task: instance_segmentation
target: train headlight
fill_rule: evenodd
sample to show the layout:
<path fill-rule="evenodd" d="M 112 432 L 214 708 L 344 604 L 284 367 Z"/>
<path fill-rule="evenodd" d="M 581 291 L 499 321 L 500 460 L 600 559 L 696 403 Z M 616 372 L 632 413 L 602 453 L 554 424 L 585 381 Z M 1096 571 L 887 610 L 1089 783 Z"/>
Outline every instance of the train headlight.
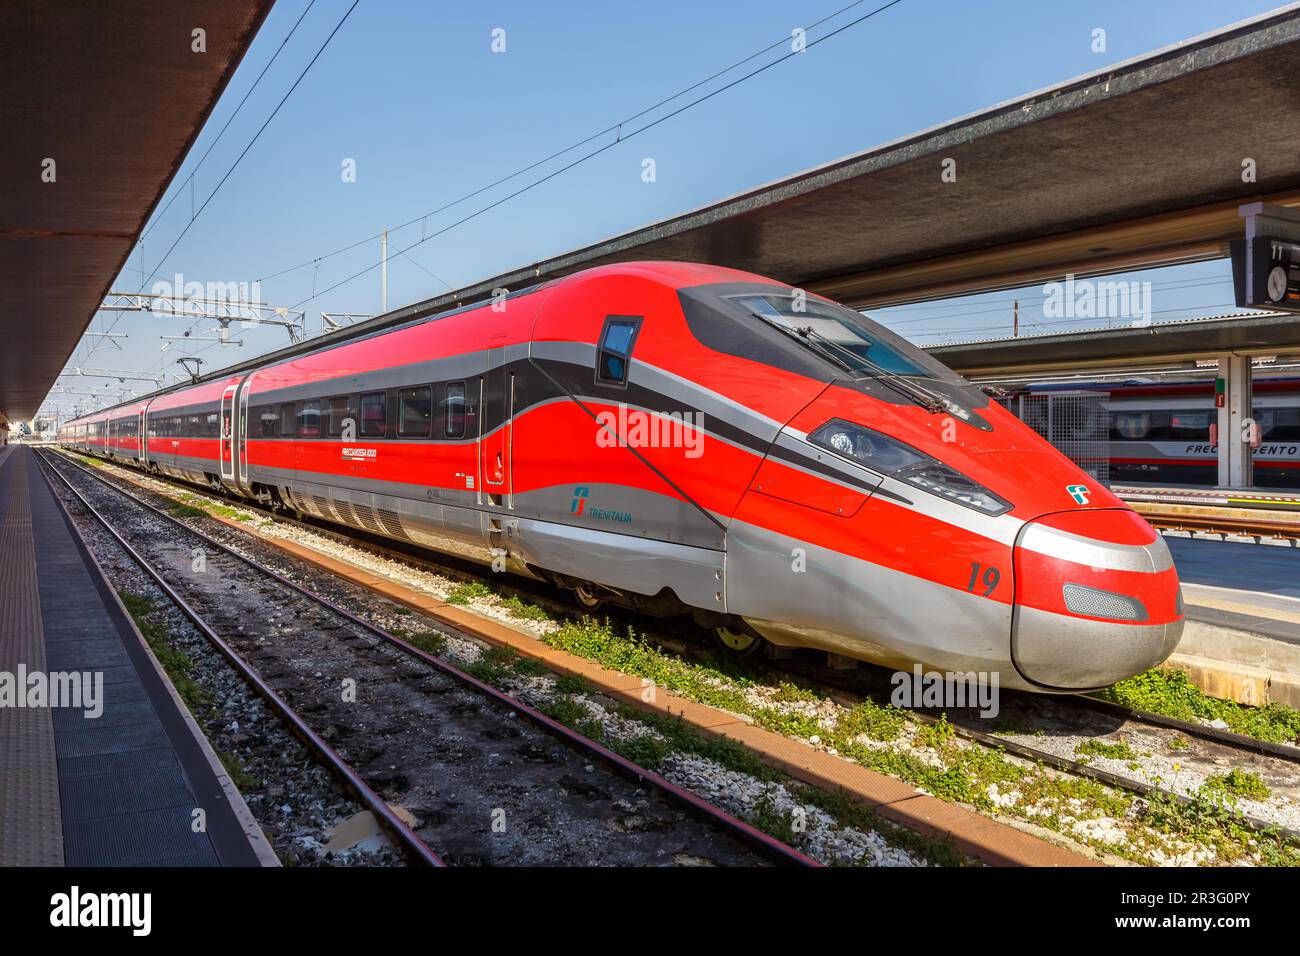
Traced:
<path fill-rule="evenodd" d="M 835 453 L 872 469 L 908 482 L 928 492 L 990 515 L 1000 515 L 1011 509 L 1011 504 L 950 466 L 902 442 L 870 429 L 840 420 L 831 420 L 808 436 L 811 441 Z"/>

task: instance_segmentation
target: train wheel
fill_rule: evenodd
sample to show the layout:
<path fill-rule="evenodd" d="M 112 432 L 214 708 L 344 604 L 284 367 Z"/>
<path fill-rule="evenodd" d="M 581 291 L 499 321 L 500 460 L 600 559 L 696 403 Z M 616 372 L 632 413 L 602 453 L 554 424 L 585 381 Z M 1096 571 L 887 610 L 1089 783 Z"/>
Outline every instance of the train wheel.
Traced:
<path fill-rule="evenodd" d="M 732 630 L 725 627 L 719 627 L 714 630 L 715 638 L 730 652 L 738 656 L 745 657 L 755 652 L 763 643 L 763 639 L 755 634 Z"/>
<path fill-rule="evenodd" d="M 584 584 L 578 584 L 573 589 L 574 593 L 583 609 L 590 611 L 597 609 L 601 604 L 601 600 L 595 595 L 588 585 Z"/>

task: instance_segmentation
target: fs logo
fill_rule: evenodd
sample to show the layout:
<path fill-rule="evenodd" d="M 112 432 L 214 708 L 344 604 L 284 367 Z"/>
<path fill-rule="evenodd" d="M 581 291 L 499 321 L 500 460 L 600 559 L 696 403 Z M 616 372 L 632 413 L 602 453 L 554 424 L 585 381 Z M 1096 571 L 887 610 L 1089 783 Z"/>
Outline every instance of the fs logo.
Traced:
<path fill-rule="evenodd" d="M 1078 484 L 1066 486 L 1066 490 L 1077 504 L 1084 505 L 1090 503 L 1090 491 L 1086 485 Z"/>
<path fill-rule="evenodd" d="M 587 499 L 589 496 L 589 488 L 580 486 L 574 488 L 574 496 L 571 505 L 571 514 L 576 515 L 583 515 Z"/>

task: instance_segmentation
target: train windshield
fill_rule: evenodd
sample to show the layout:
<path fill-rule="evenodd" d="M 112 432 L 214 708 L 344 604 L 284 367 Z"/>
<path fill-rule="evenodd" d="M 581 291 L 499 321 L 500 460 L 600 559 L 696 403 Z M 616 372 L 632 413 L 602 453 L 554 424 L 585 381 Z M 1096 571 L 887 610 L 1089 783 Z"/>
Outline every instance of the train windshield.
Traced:
<path fill-rule="evenodd" d="M 777 323 L 819 344 L 821 351 L 855 374 L 863 376 L 886 374 L 932 378 L 941 377 L 941 366 L 934 368 L 924 357 L 908 354 L 916 350 L 892 334 L 853 311 L 809 298 L 797 300 L 791 296 L 764 294 L 748 294 L 731 297 L 733 302 L 769 321 Z"/>

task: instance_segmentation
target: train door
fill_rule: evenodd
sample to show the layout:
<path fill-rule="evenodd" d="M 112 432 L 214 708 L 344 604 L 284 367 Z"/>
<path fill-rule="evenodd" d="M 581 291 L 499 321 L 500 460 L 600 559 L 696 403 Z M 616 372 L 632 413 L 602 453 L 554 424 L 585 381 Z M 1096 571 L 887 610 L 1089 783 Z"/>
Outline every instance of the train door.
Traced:
<path fill-rule="evenodd" d="M 235 399 L 235 407 L 234 424 L 236 431 L 234 446 L 234 468 L 236 484 L 245 492 L 249 492 L 248 463 L 247 444 L 249 429 L 248 415 L 249 411 L 249 393 L 251 382 L 251 375 L 239 383 Z"/>
<path fill-rule="evenodd" d="M 234 480 L 235 420 L 234 408 L 237 385 L 231 385 L 226 388 L 221 399 L 218 423 L 219 437 L 220 476 L 224 480 Z"/>
<path fill-rule="evenodd" d="M 514 397 L 514 375 L 507 365 L 504 347 L 489 349 L 489 367 L 482 380 L 482 395 L 480 421 L 481 433 L 479 459 L 480 481 L 487 505 L 513 509 L 512 471 L 512 436 Z"/>
<path fill-rule="evenodd" d="M 507 557 L 516 522 L 507 516 L 514 506 L 512 471 L 512 441 L 515 376 L 507 360 L 507 349 L 499 344 L 488 348 L 488 367 L 481 380 L 482 396 L 480 404 L 480 435 L 478 460 L 481 495 L 480 503 L 486 508 L 481 514 L 481 528 L 496 569 L 496 560 Z M 494 340 L 504 339 L 505 332 L 494 335 Z"/>
<path fill-rule="evenodd" d="M 138 414 L 137 419 L 138 436 L 137 439 L 137 457 L 142 462 L 146 460 L 147 446 L 147 434 L 146 407 L 141 408 Z"/>

